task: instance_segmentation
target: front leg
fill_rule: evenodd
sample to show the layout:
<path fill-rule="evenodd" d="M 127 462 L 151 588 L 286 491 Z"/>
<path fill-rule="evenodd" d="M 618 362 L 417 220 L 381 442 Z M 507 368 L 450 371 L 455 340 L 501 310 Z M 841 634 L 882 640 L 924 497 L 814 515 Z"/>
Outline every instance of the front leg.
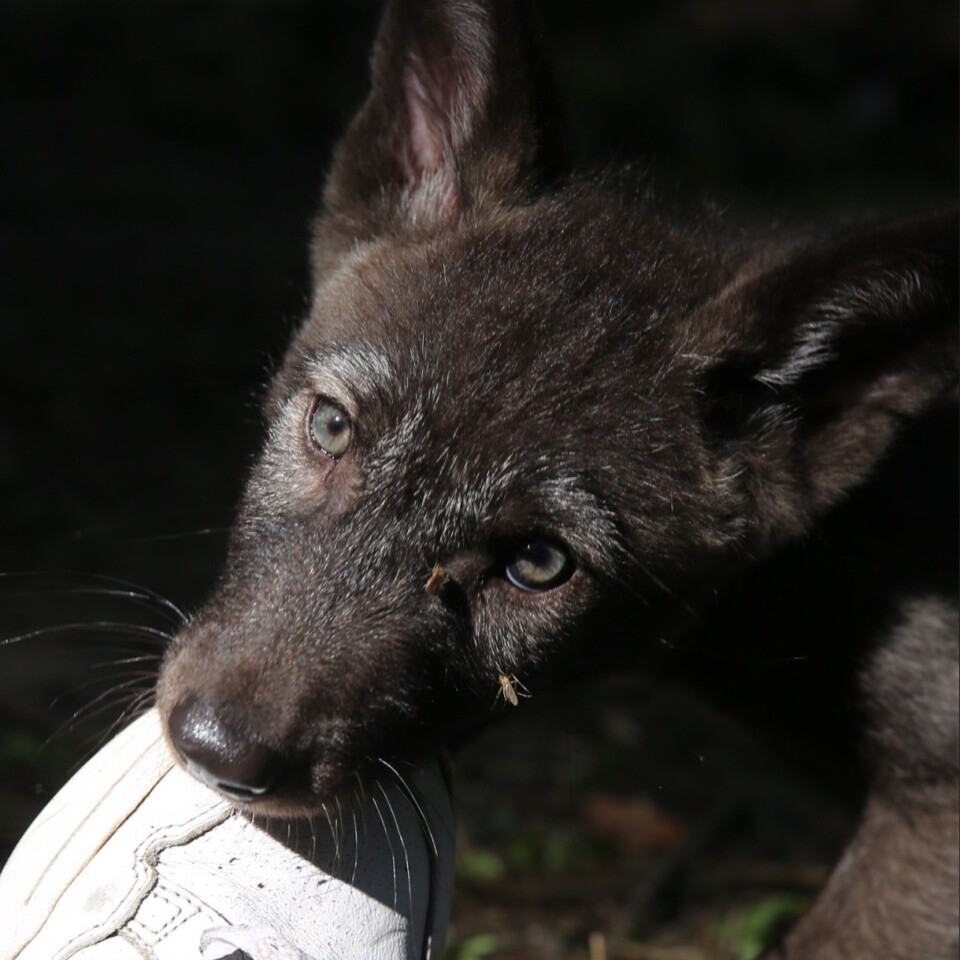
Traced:
<path fill-rule="evenodd" d="M 957 868 L 958 828 L 958 790 L 935 789 L 927 799 L 872 796 L 868 802 L 860 826 L 816 902 L 784 940 L 780 948 L 767 955 L 767 960 L 956 960 L 958 947 L 958 875 Z"/>
<path fill-rule="evenodd" d="M 956 611 L 936 599 L 908 604 L 902 623 L 892 631 L 864 670 L 862 683 L 868 726 L 873 783 L 858 829 L 816 902 L 767 960 L 957 960 L 960 923 L 960 828 L 958 776 L 958 621 Z"/>

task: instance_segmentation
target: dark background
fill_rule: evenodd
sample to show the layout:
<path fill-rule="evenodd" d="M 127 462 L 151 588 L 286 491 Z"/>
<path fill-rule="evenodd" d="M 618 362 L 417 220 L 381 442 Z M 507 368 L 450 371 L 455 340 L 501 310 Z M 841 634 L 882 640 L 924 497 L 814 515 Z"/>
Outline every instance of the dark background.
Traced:
<path fill-rule="evenodd" d="M 307 229 L 332 144 L 365 92 L 367 55 L 378 8 L 373 2 L 3 0 L 0 20 L 0 644 L 0 862 L 31 817 L 134 695 L 148 688 L 153 662 L 115 663 L 160 648 L 141 628 L 167 632 L 173 626 L 159 601 L 113 595 L 131 589 L 101 575 L 140 585 L 189 610 L 201 600 L 216 576 L 232 511 L 259 436 L 258 393 L 305 305 Z M 753 219 L 884 213 L 954 202 L 957 183 L 957 11 L 954 3 L 850 0 L 736 0 L 629 3 L 542 2 L 533 20 L 557 89 L 568 158 L 593 164 L 615 158 L 649 160 L 669 190 L 713 197 Z M 749 875 L 744 859 L 787 871 L 750 891 L 812 890 L 840 831 L 818 797 L 797 791 L 777 763 L 734 729 L 672 694 L 616 686 L 578 691 L 564 704 L 524 708 L 530 720 L 496 730 L 463 760 L 465 879 L 456 917 L 457 956 L 481 955 L 485 944 L 468 936 L 492 931 L 500 956 L 584 956 L 591 929 L 672 930 L 679 949 L 714 951 L 703 931 L 747 896 L 730 877 Z M 679 822 L 685 842 L 626 853 L 617 839 L 582 847 L 585 789 L 658 804 Z M 713 886 L 677 878 L 721 875 Z M 486 854 L 497 884 L 483 884 Z"/>

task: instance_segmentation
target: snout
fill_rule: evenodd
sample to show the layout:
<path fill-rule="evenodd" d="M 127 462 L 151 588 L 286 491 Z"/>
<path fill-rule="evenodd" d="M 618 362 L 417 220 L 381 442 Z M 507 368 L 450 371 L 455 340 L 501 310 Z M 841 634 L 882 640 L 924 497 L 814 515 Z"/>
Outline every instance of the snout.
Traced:
<path fill-rule="evenodd" d="M 370 698 L 357 687 L 346 689 L 343 683 L 333 690 L 319 678 L 314 685 L 303 669 L 274 669 L 260 657 L 254 665 L 244 651 L 232 650 L 220 629 L 204 625 L 187 631 L 168 652 L 157 683 L 157 706 L 171 750 L 190 774 L 226 798 L 268 816 L 295 816 L 319 809 L 324 803 L 353 789 L 356 776 L 377 765 L 375 758 L 390 748 L 390 736 L 362 709 Z"/>
<path fill-rule="evenodd" d="M 184 696 L 171 710 L 168 720 L 168 731 L 171 742 L 187 769 L 199 780 L 231 799 L 244 802 L 254 801 L 268 797 L 287 772 L 288 764 L 280 754 L 257 740 L 205 700 L 192 693 Z"/>
<path fill-rule="evenodd" d="M 453 613 L 423 588 L 423 577 L 400 581 L 378 591 L 375 584 L 333 609 L 324 590 L 304 597 L 289 580 L 277 585 L 263 578 L 228 577 L 202 611 L 185 625 L 166 652 L 158 679 L 156 701 L 170 747 L 191 775 L 227 798 L 269 816 L 299 815 L 316 809 L 355 790 L 359 779 L 383 775 L 383 763 L 399 757 L 414 760 L 434 754 L 452 728 L 451 706 L 463 710 L 463 689 L 445 682 L 450 662 L 443 654 Z M 321 584 L 341 582 L 336 570 L 320 578 Z"/>

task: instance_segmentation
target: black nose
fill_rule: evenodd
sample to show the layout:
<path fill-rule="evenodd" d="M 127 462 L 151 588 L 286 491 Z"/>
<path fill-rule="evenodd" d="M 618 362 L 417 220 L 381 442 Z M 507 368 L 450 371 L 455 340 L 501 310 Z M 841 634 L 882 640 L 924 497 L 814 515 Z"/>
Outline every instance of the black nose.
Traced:
<path fill-rule="evenodd" d="M 172 709 L 168 724 L 171 739 L 189 771 L 201 781 L 233 799 L 251 800 L 266 796 L 274 787 L 282 766 L 281 755 L 234 728 L 219 715 L 214 707 L 194 694 L 188 694 Z"/>

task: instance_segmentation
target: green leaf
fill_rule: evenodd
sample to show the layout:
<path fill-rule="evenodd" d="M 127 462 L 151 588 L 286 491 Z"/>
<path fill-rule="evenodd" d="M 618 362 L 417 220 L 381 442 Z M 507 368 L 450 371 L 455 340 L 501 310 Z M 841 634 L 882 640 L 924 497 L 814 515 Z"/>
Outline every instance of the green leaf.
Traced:
<path fill-rule="evenodd" d="M 506 867 L 503 859 L 491 851 L 480 849 L 474 849 L 460 855 L 457 862 L 457 871 L 461 876 L 472 880 L 483 881 L 497 880 L 506 874 Z"/>
<path fill-rule="evenodd" d="M 446 953 L 445 960 L 481 960 L 494 954 L 500 947 L 499 938 L 493 934 L 477 934 L 457 944 L 452 944 Z"/>

